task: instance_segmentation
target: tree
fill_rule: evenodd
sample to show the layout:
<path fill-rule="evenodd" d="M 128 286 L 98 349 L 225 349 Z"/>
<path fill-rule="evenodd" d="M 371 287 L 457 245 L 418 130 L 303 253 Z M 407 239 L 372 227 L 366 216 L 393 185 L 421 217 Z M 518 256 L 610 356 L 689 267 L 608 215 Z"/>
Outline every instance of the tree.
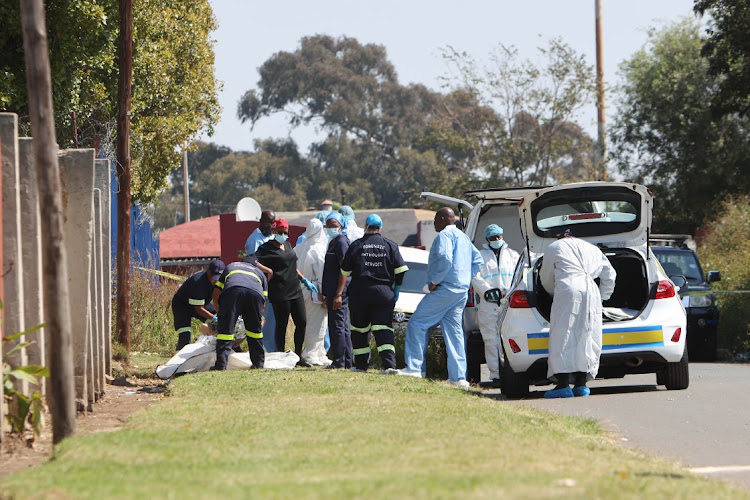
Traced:
<path fill-rule="evenodd" d="M 278 112 L 288 113 L 291 127 L 313 124 L 328 134 L 321 142 L 312 145 L 310 158 L 315 164 L 311 177 L 319 186 L 333 180 L 336 185 L 347 184 L 355 187 L 363 178 L 374 190 L 374 203 L 379 206 L 399 206 L 421 190 L 426 180 L 424 174 L 411 178 L 408 165 L 399 158 L 415 146 L 424 131 L 436 102 L 442 97 L 420 85 L 401 86 L 383 47 L 371 44 L 362 45 L 354 39 L 344 37 L 336 39 L 328 36 L 303 37 L 296 52 L 280 52 L 275 54 L 260 67 L 260 79 L 257 90 L 249 90 L 238 104 L 238 116 L 245 122 L 255 123 L 262 118 Z M 338 190 L 322 194 L 313 185 L 310 199 L 335 195 Z"/>
<path fill-rule="evenodd" d="M 168 172 L 180 165 L 180 149 L 204 129 L 210 132 L 220 113 L 217 94 L 218 84 L 214 75 L 213 41 L 209 37 L 217 25 L 208 0 L 140 0 L 134 8 L 134 72 L 132 125 L 133 198 L 150 203 L 165 186 Z M 117 0 L 61 0 L 47 3 L 47 24 L 52 69 L 53 93 L 58 144 L 64 149 L 73 146 L 71 112 L 77 112 L 80 147 L 93 147 L 97 135 L 101 140 L 102 148 L 109 157 L 114 158 L 114 146 L 117 85 L 117 41 L 119 17 Z M 23 63 L 18 2 L 3 2 L 0 6 L 0 103 L 0 109 L 18 113 L 21 125 L 28 133 L 28 114 Z"/>
<path fill-rule="evenodd" d="M 650 30 L 648 44 L 620 66 L 624 82 L 618 90 L 620 95 L 615 118 L 610 131 L 612 163 L 628 180 L 649 185 L 656 195 L 655 230 L 667 232 L 692 232 L 714 214 L 719 203 L 730 193 L 747 193 L 749 184 L 746 173 L 749 167 L 750 144 L 747 140 L 750 124 L 747 119 L 729 115 L 719 119 L 713 117 L 710 106 L 720 87 L 718 78 L 708 73 L 708 61 L 701 57 L 700 27 L 696 21 L 686 20 L 658 30 Z"/>
<path fill-rule="evenodd" d="M 471 151 L 471 167 L 478 179 L 493 185 L 511 185 L 544 184 L 578 178 L 591 178 L 593 173 L 582 159 L 589 155 L 593 143 L 583 130 L 572 121 L 576 115 L 592 98 L 594 86 L 593 68 L 585 63 L 585 58 L 559 39 L 552 39 L 547 48 L 539 48 L 543 60 L 542 64 L 521 60 L 515 48 L 501 45 L 490 55 L 490 67 L 483 66 L 470 56 L 451 47 L 444 50 L 444 57 L 456 76 L 445 77 L 446 85 L 456 99 L 446 107 L 441 116 L 443 130 L 452 130 L 454 144 L 464 151 Z M 460 112 L 460 105 L 467 102 L 477 103 L 472 108 L 483 111 L 477 122 L 475 115 Z"/>
<path fill-rule="evenodd" d="M 750 26 L 750 6 L 746 0 L 695 0 L 694 11 L 702 16 L 709 15 L 710 19 L 701 53 L 709 59 L 708 69 L 711 76 L 722 76 L 717 81 L 718 90 L 713 97 L 714 112 L 721 115 L 736 112 L 744 116 L 750 114 L 750 41 L 747 36 L 748 26 Z"/>

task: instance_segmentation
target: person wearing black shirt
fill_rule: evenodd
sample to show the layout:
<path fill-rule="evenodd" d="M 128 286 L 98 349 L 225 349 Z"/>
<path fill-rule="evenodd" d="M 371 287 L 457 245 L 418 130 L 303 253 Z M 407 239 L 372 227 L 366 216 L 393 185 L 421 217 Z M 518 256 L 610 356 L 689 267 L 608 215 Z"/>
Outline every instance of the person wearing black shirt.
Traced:
<path fill-rule="evenodd" d="M 325 257 L 322 286 L 323 299 L 328 311 L 328 322 L 330 341 L 328 356 L 332 361 L 328 368 L 333 369 L 347 369 L 352 368 L 352 341 L 349 326 L 346 281 L 342 290 L 337 290 L 342 263 L 349 245 L 349 240 L 346 235 L 346 226 L 342 215 L 336 211 L 327 215 L 325 227 L 327 235 L 330 240 Z"/>
<path fill-rule="evenodd" d="M 225 269 L 225 264 L 220 260 L 214 260 L 209 265 L 207 269 L 194 274 L 188 278 L 180 287 L 175 294 L 172 301 L 172 308 L 174 320 L 174 325 L 178 338 L 176 349 L 178 352 L 192 341 L 191 319 L 196 318 L 200 320 L 212 320 L 215 316 L 215 311 L 211 301 L 214 284 Z"/>
<path fill-rule="evenodd" d="M 297 257 L 288 241 L 289 225 L 285 219 L 276 219 L 273 224 L 273 239 L 260 246 L 256 252 L 256 256 L 259 262 L 273 271 L 273 277 L 269 282 L 269 299 L 273 306 L 276 327 L 275 332 L 276 350 L 282 353 L 285 349 L 286 329 L 290 314 L 295 326 L 294 337 L 294 351 L 300 357 L 299 366 L 311 366 L 301 358 L 306 328 L 306 313 L 303 295 L 300 286 L 300 282 L 310 290 L 313 286 L 297 269 Z"/>
<path fill-rule="evenodd" d="M 396 369 L 394 334 L 392 326 L 394 308 L 405 273 L 408 269 L 401 255 L 397 244 L 381 235 L 382 219 L 376 214 L 372 214 L 367 217 L 364 235 L 350 244 L 342 263 L 334 309 L 341 299 L 340 294 L 344 287 L 347 277 L 352 277 L 348 289 L 351 337 L 353 349 L 355 371 L 368 371 L 370 356 L 370 331 L 374 335 L 384 374 Z"/>
<path fill-rule="evenodd" d="M 244 324 L 250 358 L 254 368 L 264 368 L 265 352 L 263 346 L 262 321 L 268 292 L 268 287 L 265 275 L 256 265 L 257 261 L 254 256 L 247 256 L 240 262 L 231 263 L 224 271 L 216 282 L 213 292 L 213 302 L 218 314 L 216 351 L 217 357 L 213 370 L 226 370 L 228 357 L 231 353 L 237 319 L 242 316 Z"/>

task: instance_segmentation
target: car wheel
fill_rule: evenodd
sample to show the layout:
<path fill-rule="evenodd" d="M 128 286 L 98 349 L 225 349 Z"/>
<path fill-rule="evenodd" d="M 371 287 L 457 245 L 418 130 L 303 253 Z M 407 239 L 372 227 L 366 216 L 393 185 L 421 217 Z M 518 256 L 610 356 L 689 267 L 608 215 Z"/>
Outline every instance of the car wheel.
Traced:
<path fill-rule="evenodd" d="M 517 373 L 513 371 L 508 360 L 507 355 L 503 352 L 502 380 L 501 393 L 509 398 L 521 398 L 527 396 L 529 393 L 529 381 L 527 373 Z"/>
<path fill-rule="evenodd" d="M 689 385 L 689 367 L 687 346 L 680 361 L 673 363 L 668 363 L 663 372 L 661 380 L 668 390 L 680 390 L 687 389 Z M 660 383 L 660 378 L 657 373 L 657 383 Z"/>
<path fill-rule="evenodd" d="M 470 335 L 467 344 L 466 350 L 467 368 L 467 380 L 471 383 L 480 383 L 481 379 L 481 365 L 484 353 L 484 344 L 480 336 L 478 341 L 476 341 L 476 337 L 480 335 Z"/>

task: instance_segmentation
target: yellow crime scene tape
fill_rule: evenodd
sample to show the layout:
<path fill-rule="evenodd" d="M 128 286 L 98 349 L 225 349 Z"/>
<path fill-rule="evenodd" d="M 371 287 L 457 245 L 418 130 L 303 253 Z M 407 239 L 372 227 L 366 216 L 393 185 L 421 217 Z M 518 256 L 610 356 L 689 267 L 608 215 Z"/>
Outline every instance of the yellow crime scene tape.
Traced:
<path fill-rule="evenodd" d="M 141 267 L 134 267 L 139 270 L 161 276 L 181 282 L 184 282 L 188 277 L 173 274 L 158 270 Z"/>

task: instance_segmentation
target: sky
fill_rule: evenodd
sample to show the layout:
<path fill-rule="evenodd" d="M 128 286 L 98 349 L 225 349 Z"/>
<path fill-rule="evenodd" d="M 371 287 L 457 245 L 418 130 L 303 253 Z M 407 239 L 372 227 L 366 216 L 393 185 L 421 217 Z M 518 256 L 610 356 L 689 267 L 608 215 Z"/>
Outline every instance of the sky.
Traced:
<path fill-rule="evenodd" d="M 358 2 L 350 0 L 209 0 L 220 27 L 212 36 L 216 41 L 216 76 L 224 84 L 219 99 L 224 112 L 213 136 L 200 138 L 240 151 L 252 151 L 254 139 L 293 137 L 303 150 L 316 136 L 312 129 L 291 130 L 282 115 L 261 119 L 252 130 L 249 123 L 242 124 L 236 117 L 237 104 L 244 93 L 256 87 L 259 76 L 257 69 L 276 52 L 297 50 L 301 37 L 318 34 L 356 38 L 359 42 L 383 45 L 396 70 L 401 84 L 420 83 L 435 90 L 441 90 L 440 77 L 448 74 L 448 68 L 441 56 L 441 49 L 449 46 L 467 53 L 476 60 L 483 62 L 498 44 L 515 46 L 523 58 L 535 59 L 538 47 L 546 46 L 551 38 L 559 37 L 595 67 L 595 0 L 381 0 L 374 2 Z M 649 28 L 663 26 L 686 17 L 693 17 L 693 0 L 602 0 L 602 20 L 607 120 L 611 119 L 614 109 L 612 88 L 618 83 L 619 64 L 645 45 Z M 592 136 L 596 137 L 596 111 L 594 102 L 578 117 L 578 121 Z"/>

